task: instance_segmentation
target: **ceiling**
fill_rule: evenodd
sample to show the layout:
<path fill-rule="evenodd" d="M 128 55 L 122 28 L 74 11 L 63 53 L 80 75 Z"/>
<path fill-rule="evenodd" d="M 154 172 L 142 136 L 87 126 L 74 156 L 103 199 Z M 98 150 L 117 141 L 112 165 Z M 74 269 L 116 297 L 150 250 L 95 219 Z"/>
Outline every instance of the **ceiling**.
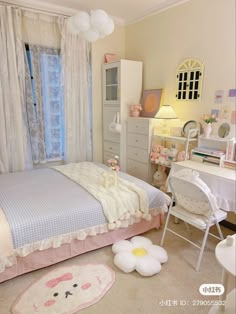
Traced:
<path fill-rule="evenodd" d="M 46 0 L 5 0 L 5 2 L 13 2 L 18 3 L 23 5 L 41 7 L 43 6 L 49 9 L 52 9 L 52 3 L 57 14 L 60 10 L 61 12 L 60 7 L 66 8 L 66 12 L 73 12 L 74 10 L 78 10 L 89 11 L 97 9 L 103 9 L 110 15 L 114 18 L 117 23 L 128 24 L 134 22 L 154 13 L 164 10 L 172 6 L 180 4 L 190 0 L 120 0 L 116 1 L 108 0 Z"/>

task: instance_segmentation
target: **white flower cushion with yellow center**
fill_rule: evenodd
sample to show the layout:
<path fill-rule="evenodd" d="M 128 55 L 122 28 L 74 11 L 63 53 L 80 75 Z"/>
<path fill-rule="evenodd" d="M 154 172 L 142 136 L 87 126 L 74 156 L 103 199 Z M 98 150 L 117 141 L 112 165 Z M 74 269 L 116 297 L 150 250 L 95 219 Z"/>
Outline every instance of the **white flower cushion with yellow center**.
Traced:
<path fill-rule="evenodd" d="M 167 262 L 168 258 L 167 252 L 161 247 L 156 245 L 153 245 L 151 240 L 141 236 L 135 236 L 130 241 L 126 240 L 122 240 L 117 242 L 112 246 L 112 250 L 115 255 L 114 260 L 114 264 L 120 269 L 126 273 L 131 272 L 135 270 L 140 274 L 144 276 L 151 276 L 160 272 L 161 268 L 161 264 Z"/>

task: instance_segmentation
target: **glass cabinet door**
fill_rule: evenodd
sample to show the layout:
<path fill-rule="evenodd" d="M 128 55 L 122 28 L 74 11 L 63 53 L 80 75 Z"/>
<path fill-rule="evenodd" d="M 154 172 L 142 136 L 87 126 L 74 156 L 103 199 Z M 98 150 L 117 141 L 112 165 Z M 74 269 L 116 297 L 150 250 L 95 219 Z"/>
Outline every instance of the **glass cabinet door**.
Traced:
<path fill-rule="evenodd" d="M 119 67 L 116 65 L 106 65 L 104 69 L 104 91 L 103 89 L 104 104 L 118 104 L 119 102 Z"/>

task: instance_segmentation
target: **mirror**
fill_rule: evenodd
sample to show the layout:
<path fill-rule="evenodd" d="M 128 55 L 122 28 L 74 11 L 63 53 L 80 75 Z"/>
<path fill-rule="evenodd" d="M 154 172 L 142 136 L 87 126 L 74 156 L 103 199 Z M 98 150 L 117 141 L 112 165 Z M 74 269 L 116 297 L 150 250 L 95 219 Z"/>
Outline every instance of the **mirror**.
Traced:
<path fill-rule="evenodd" d="M 230 129 L 230 125 L 228 123 L 225 123 L 221 124 L 218 130 L 218 134 L 220 138 L 225 138 L 229 135 Z"/>

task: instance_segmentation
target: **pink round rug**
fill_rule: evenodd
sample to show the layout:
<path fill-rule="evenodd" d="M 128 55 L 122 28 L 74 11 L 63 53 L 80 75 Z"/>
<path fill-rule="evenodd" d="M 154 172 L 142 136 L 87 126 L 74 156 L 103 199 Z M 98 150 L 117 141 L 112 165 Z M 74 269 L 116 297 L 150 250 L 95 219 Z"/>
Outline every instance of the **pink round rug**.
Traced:
<path fill-rule="evenodd" d="M 52 313 L 61 314 L 72 314 L 99 301 L 111 287 L 113 284 L 115 279 L 115 275 L 113 271 L 105 265 L 101 264 L 89 264 L 87 265 L 75 265 L 67 267 L 58 268 L 48 273 L 35 282 L 24 291 L 18 298 L 14 304 L 12 310 L 12 314 L 30 314 L 37 313 L 48 314 Z"/>

